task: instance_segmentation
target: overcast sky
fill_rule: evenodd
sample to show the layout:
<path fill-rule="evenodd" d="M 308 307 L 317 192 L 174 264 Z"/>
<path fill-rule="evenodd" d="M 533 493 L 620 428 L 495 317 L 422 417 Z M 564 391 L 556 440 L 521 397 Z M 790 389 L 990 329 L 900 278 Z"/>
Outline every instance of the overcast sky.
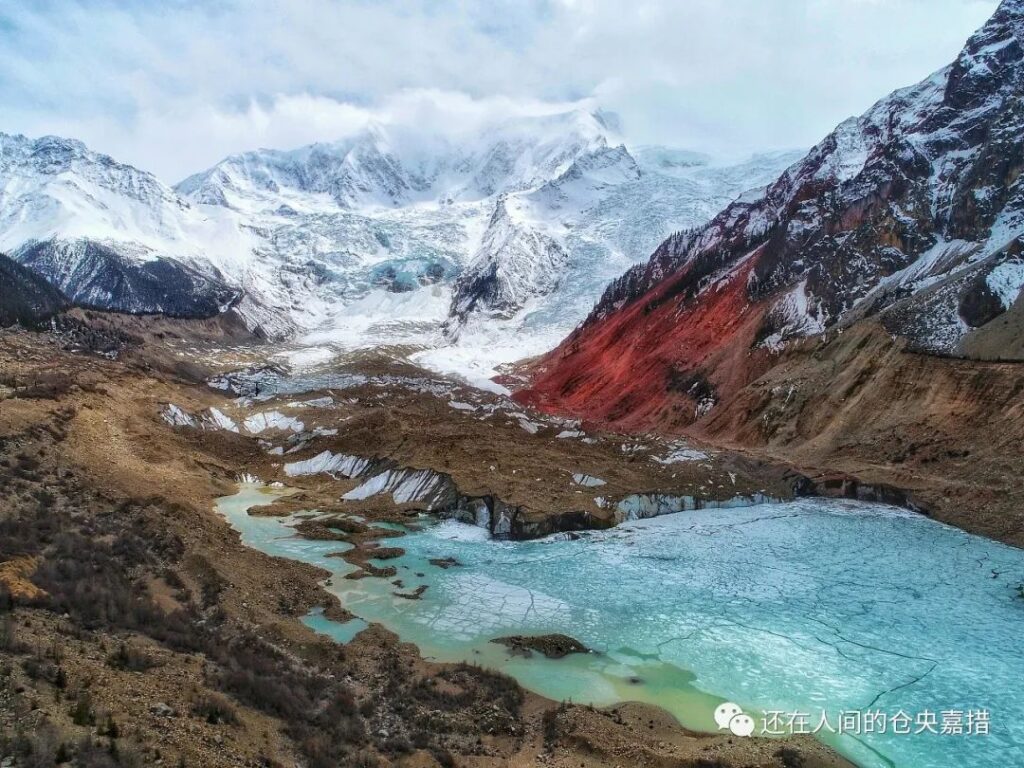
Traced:
<path fill-rule="evenodd" d="M 36 0 L 0 3 L 0 131 L 71 136 L 173 183 L 233 152 L 259 147 L 289 148 L 316 141 L 343 138 L 372 119 L 411 121 L 418 125 L 464 124 L 486 116 L 553 111 L 581 103 L 618 112 L 630 143 L 659 143 L 731 155 L 762 149 L 810 147 L 845 117 L 861 112 L 896 87 L 913 83 L 952 60 L 968 36 L 996 9 L 996 0 L 437 0 L 246 0 L 95 2 L 83 0 Z"/>

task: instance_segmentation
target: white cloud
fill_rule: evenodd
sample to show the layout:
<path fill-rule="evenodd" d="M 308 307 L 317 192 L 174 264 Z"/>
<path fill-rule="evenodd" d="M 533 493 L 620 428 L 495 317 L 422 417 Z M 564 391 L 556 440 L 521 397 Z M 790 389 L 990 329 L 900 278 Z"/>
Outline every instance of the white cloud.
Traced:
<path fill-rule="evenodd" d="M 812 144 L 847 115 L 861 112 L 893 88 L 916 81 L 953 58 L 967 36 L 994 10 L 996 0 L 494 0 L 490 2 L 463 0 L 295 0 L 281 4 L 270 0 L 166 3 L 56 0 L 43 4 L 10 4 L 0 9 L 0 37 L 5 53 L 0 92 L 5 111 L 0 130 L 70 135 L 174 181 L 229 154 L 258 146 L 286 147 L 341 138 L 375 119 L 457 128 L 504 114 L 545 112 L 586 99 L 621 113 L 626 134 L 636 142 L 661 142 L 720 152 Z"/>

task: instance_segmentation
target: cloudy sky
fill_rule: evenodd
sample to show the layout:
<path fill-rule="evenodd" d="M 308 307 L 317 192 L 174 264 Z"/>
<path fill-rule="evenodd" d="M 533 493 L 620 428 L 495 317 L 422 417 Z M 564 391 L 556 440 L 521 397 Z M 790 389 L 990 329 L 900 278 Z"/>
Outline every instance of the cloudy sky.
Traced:
<path fill-rule="evenodd" d="M 894 88 L 915 82 L 953 59 L 967 37 L 994 11 L 996 0 L 410 0 L 174 0 L 150 1 L 37 0 L 1 3 L 0 131 L 71 136 L 173 182 L 236 151 L 260 147 L 286 148 L 346 136 L 373 119 L 440 127 L 466 125 L 485 117 L 561 110 L 581 104 L 617 111 L 630 143 L 660 143 L 731 155 L 762 149 L 808 147 L 841 120 L 860 112 Z"/>

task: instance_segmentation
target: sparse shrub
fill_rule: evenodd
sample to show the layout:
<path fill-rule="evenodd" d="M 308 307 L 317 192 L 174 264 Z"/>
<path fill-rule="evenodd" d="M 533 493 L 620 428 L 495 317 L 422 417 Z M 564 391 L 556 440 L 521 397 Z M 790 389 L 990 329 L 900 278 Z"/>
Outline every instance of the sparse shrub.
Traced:
<path fill-rule="evenodd" d="M 21 665 L 27 676 L 34 680 L 44 680 L 60 688 L 64 687 L 66 683 L 66 678 L 62 668 L 57 664 L 40 656 L 32 655 L 22 660 Z"/>
<path fill-rule="evenodd" d="M 55 763 L 59 765 L 69 762 L 71 758 L 66 743 L 61 742 L 58 746 L 55 756 Z"/>
<path fill-rule="evenodd" d="M 120 730 L 116 722 L 111 714 L 107 713 L 103 719 L 101 725 L 97 728 L 97 733 L 102 736 L 106 736 L 112 739 L 117 739 L 120 734 Z"/>
<path fill-rule="evenodd" d="M 153 667 L 156 663 L 142 650 L 126 643 L 121 643 L 116 651 L 109 655 L 106 664 L 115 669 L 137 672 L 144 672 Z"/>
<path fill-rule="evenodd" d="M 351 758 L 351 765 L 355 768 L 380 768 L 381 763 L 378 757 L 371 752 L 365 750 L 361 750 Z"/>
<path fill-rule="evenodd" d="M 542 719 L 543 739 L 546 748 L 551 749 L 557 743 L 560 733 L 558 723 L 558 710 L 554 708 L 543 711 Z"/>
<path fill-rule="evenodd" d="M 382 751 L 388 754 L 394 755 L 407 754 L 413 750 L 413 746 L 409 739 L 402 734 L 395 734 L 387 737 L 379 746 Z"/>
<path fill-rule="evenodd" d="M 436 762 L 443 768 L 456 768 L 456 762 L 454 756 L 447 749 L 438 747 L 440 748 L 434 748 L 431 752 Z"/>
<path fill-rule="evenodd" d="M 782 746 L 773 754 L 781 760 L 783 768 L 803 768 L 805 764 L 804 756 L 797 750 L 788 746 Z"/>
<path fill-rule="evenodd" d="M 206 695 L 195 701 L 192 706 L 192 714 L 211 724 L 223 724 L 234 725 L 238 723 L 238 718 L 234 708 L 224 697 L 213 695 Z"/>
<path fill-rule="evenodd" d="M 119 764 L 116 746 L 113 750 L 93 742 L 90 737 L 85 736 L 76 744 L 73 765 L 77 768 L 116 768 Z"/>
<path fill-rule="evenodd" d="M 20 653 L 22 649 L 17 637 L 17 629 L 13 617 L 9 615 L 3 615 L 0 619 L 0 651 L 4 651 L 8 653 Z M 0 595 L 0 602 L 3 602 L 3 595 Z"/>
<path fill-rule="evenodd" d="M 80 726 L 91 726 L 95 724 L 95 717 L 92 706 L 91 696 L 87 690 L 81 689 L 78 694 L 71 709 L 70 714 L 73 724 Z"/>
<path fill-rule="evenodd" d="M 9 745 L 8 750 L 16 759 L 16 764 L 21 768 L 49 768 L 61 762 L 67 762 L 67 751 L 60 739 L 56 727 L 48 721 L 44 721 L 28 733 L 20 731 L 15 734 Z"/>

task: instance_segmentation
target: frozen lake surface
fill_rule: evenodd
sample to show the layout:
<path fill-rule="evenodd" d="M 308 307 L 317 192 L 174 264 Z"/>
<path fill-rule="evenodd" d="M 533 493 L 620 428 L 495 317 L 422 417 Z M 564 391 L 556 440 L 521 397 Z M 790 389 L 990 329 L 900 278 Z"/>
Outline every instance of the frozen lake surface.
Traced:
<path fill-rule="evenodd" d="M 727 699 L 756 715 L 759 730 L 795 716 L 797 730 L 816 730 L 824 713 L 828 723 L 816 735 L 861 765 L 936 768 L 1024 765 L 1024 602 L 1017 590 L 1024 578 L 1024 552 L 886 506 L 810 499 L 777 505 L 689 512 L 637 522 L 572 540 L 497 543 L 469 525 L 425 520 L 425 528 L 389 542 L 407 551 L 395 564 L 405 592 L 427 585 L 421 600 L 397 599 L 389 580 L 333 578 L 331 588 L 361 619 L 383 623 L 432 658 L 481 662 L 513 675 L 528 687 L 551 698 L 605 704 L 634 699 L 664 706 L 689 727 L 715 731 L 713 709 Z M 352 569 L 342 560 L 325 556 L 346 546 L 294 538 L 287 519 L 249 517 L 244 509 L 268 498 L 251 485 L 218 504 L 249 544 L 269 553 L 311 562 L 340 575 Z M 557 660 L 514 658 L 488 640 L 505 634 L 568 633 L 599 653 Z M 312 616 L 309 625 L 344 641 L 353 631 Z M 461 565 L 442 570 L 428 560 L 454 557 Z M 847 734 L 830 733 L 845 717 Z"/>

